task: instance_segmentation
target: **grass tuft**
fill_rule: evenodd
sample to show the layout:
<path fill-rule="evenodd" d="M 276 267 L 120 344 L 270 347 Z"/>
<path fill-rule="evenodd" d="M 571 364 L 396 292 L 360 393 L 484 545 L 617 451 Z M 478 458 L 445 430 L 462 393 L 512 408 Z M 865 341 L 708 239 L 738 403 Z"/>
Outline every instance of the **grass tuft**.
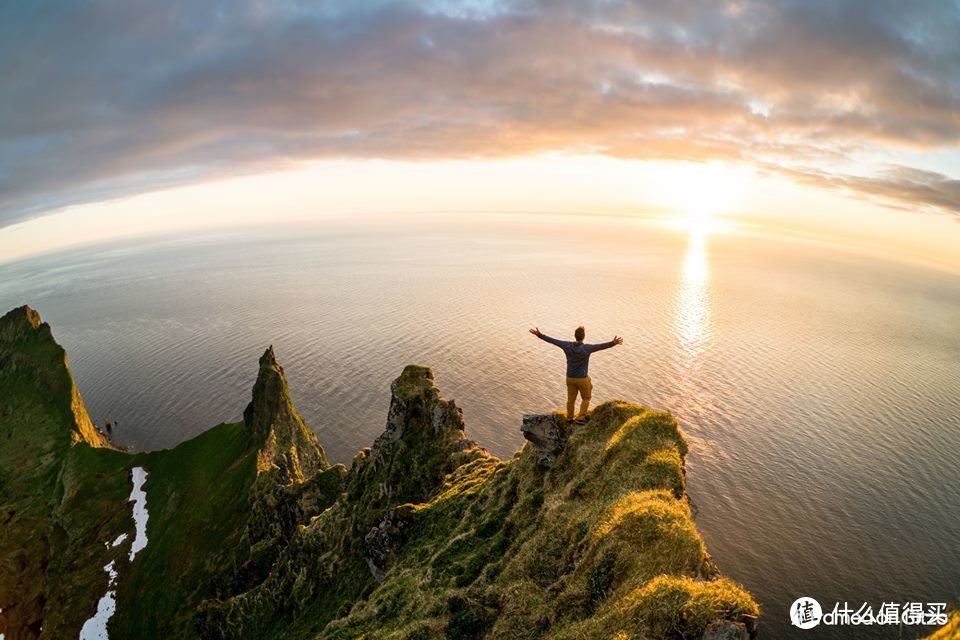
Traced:
<path fill-rule="evenodd" d="M 662 575 L 653 579 L 624 598 L 625 615 L 655 637 L 699 638 L 711 622 L 724 619 L 738 621 L 745 616 L 754 617 L 759 615 L 759 607 L 745 590 L 725 578 L 713 581 L 699 581 L 684 577 Z"/>

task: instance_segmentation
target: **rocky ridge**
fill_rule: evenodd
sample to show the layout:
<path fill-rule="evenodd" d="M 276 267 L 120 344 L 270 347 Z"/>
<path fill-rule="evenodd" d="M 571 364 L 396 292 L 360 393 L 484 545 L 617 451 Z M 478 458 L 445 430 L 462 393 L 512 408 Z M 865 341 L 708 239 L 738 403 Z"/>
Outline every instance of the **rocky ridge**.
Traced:
<path fill-rule="evenodd" d="M 730 638 L 752 636 L 759 609 L 747 592 L 718 574 L 695 526 L 685 492 L 686 442 L 671 414 L 618 400 L 599 405 L 586 425 L 570 428 L 555 414 L 524 416 L 522 430 L 529 443 L 510 460 L 500 460 L 466 437 L 462 410 L 441 395 L 431 369 L 411 364 L 393 383 L 385 430 L 372 446 L 357 453 L 349 468 L 329 464 L 319 443 L 295 410 L 283 371 L 271 347 L 263 354 L 243 423 L 224 423 L 171 450 L 134 454 L 117 451 L 81 419 L 86 413 L 67 370 L 65 356 L 35 312 L 21 309 L 0 319 L 0 429 L 17 448 L 0 439 L 0 468 L 28 469 L 31 451 L 46 451 L 47 464 L 33 494 L 0 471 L 0 507 L 2 535 L 0 567 L 21 567 L 0 583 L 0 631 L 7 639 L 45 636 L 74 637 L 105 586 L 102 565 L 120 562 L 117 608 L 109 627 L 112 637 L 295 638 L 558 638 Z M 104 543 L 130 532 L 127 473 L 136 464 L 150 471 L 145 488 L 151 508 L 149 545 L 132 562 Z"/>

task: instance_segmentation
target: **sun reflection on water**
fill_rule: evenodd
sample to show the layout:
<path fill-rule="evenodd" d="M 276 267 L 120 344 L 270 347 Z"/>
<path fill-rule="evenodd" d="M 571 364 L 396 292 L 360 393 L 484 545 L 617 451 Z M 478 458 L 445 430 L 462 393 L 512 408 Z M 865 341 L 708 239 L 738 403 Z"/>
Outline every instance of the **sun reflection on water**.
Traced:
<path fill-rule="evenodd" d="M 674 394 L 670 401 L 670 409 L 675 413 L 686 433 L 688 439 L 697 451 L 699 456 L 713 457 L 718 454 L 709 437 L 699 426 L 718 409 L 716 397 L 706 388 L 700 370 L 713 335 L 713 324 L 710 291 L 710 273 L 707 248 L 707 229 L 700 227 L 690 228 L 689 242 L 679 277 L 675 296 L 673 325 L 675 338 L 674 357 Z"/>
<path fill-rule="evenodd" d="M 706 232 L 702 230 L 692 230 L 686 255 L 682 269 L 677 293 L 675 321 L 677 344 L 676 357 L 682 374 L 698 368 L 701 356 L 706 348 L 710 337 L 711 313 L 708 287 L 709 281 L 709 270 L 706 246 Z"/>

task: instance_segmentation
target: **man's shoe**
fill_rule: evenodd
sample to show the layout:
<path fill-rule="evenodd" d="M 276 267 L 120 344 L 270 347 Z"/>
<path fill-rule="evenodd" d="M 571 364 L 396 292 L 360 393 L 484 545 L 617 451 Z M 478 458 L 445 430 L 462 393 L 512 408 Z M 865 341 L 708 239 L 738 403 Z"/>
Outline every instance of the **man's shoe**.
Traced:
<path fill-rule="evenodd" d="M 586 423 L 587 422 L 587 418 L 583 417 L 577 417 L 573 422 L 578 425 L 582 425 Z"/>

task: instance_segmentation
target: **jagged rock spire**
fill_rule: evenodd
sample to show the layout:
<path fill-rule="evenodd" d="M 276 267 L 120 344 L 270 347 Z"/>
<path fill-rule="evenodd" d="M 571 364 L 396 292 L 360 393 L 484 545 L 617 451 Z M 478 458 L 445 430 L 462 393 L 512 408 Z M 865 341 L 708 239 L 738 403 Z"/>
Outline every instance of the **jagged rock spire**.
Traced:
<path fill-rule="evenodd" d="M 259 440 L 261 448 L 258 457 L 258 473 L 276 470 L 284 483 L 300 481 L 318 471 L 330 467 L 325 454 L 312 431 L 308 429 L 298 414 L 291 400 L 283 369 L 277 360 L 271 344 L 259 361 L 259 373 L 253 388 L 252 399 L 244 412 L 244 421 L 253 436 Z"/>
<path fill-rule="evenodd" d="M 391 386 L 391 401 L 385 430 L 376 440 L 372 448 L 363 451 L 354 459 L 353 476 L 354 487 L 361 487 L 363 492 L 373 490 L 384 505 L 423 501 L 442 481 L 445 476 L 468 459 L 489 454 L 464 435 L 463 413 L 453 400 L 444 399 L 435 385 L 432 371 L 426 367 L 409 364 Z"/>
<path fill-rule="evenodd" d="M 400 376 L 391 383 L 391 399 L 385 431 L 376 440 L 373 447 L 373 456 L 379 456 L 391 448 L 392 443 L 403 439 L 405 432 L 414 429 L 426 430 L 429 440 L 451 452 L 469 448 L 476 445 L 464 435 L 464 424 L 462 412 L 453 401 L 442 398 L 434 382 L 434 374 L 430 368 L 418 365 L 406 365 Z"/>

